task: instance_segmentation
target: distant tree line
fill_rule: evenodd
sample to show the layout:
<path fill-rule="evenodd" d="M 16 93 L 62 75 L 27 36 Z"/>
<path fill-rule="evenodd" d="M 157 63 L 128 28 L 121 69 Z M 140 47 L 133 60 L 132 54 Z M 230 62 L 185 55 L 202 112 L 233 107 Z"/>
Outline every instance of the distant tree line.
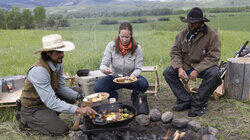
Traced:
<path fill-rule="evenodd" d="M 162 17 L 157 19 L 160 21 L 167 21 L 171 20 L 167 17 Z"/>
<path fill-rule="evenodd" d="M 247 7 L 238 7 L 224 8 L 206 8 L 202 9 L 206 12 L 211 13 L 219 13 L 234 12 L 250 12 L 250 6 L 245 6 Z"/>
<path fill-rule="evenodd" d="M 67 19 L 64 19 L 63 16 L 59 15 L 52 15 L 47 18 L 46 17 L 46 11 L 43 7 L 39 6 L 33 10 L 33 14 L 29 9 L 25 9 L 22 11 L 20 11 L 19 7 L 11 7 L 13 8 L 9 11 L 5 11 L 0 9 L 0 29 L 20 29 L 25 28 L 23 29 L 45 28 L 62 27 L 66 27 L 70 26 Z"/>
<path fill-rule="evenodd" d="M 167 17 L 162 17 L 151 19 L 143 18 L 141 17 L 136 19 L 132 19 L 131 18 L 130 23 L 146 23 L 152 21 L 167 21 L 171 20 Z M 117 24 L 120 22 L 117 20 L 113 20 L 106 19 L 102 20 L 99 24 L 104 25 L 110 25 Z"/>
<path fill-rule="evenodd" d="M 137 17 L 144 16 L 155 16 L 168 15 L 179 14 L 183 14 L 187 12 L 184 10 L 176 10 L 165 8 L 164 9 L 160 9 L 144 10 L 131 11 L 117 12 L 116 11 L 112 12 L 108 12 L 90 13 L 71 13 L 67 14 L 66 18 L 68 19 L 79 18 L 99 17 L 122 17 L 139 16 Z"/>
<path fill-rule="evenodd" d="M 120 17 L 120 16 L 124 17 L 135 16 L 155 16 L 170 15 L 185 14 L 189 11 L 187 10 L 175 10 L 167 8 L 164 8 L 162 9 L 143 10 L 134 11 L 118 12 L 113 12 L 109 14 L 107 14 L 107 16 Z M 202 8 L 203 11 L 209 13 L 217 13 L 234 12 L 250 12 L 250 6 L 245 6 L 247 7 L 241 7 L 223 8 Z"/>
<path fill-rule="evenodd" d="M 116 20 L 111 20 L 105 19 L 101 21 L 100 24 L 105 25 L 109 25 L 118 24 L 118 21 Z"/>
<path fill-rule="evenodd" d="M 129 22 L 133 23 L 145 23 L 149 21 L 145 18 L 137 18 L 139 19 L 134 19 Z"/>
<path fill-rule="evenodd" d="M 133 11 L 119 12 L 114 12 L 110 13 L 112 16 L 117 17 L 121 16 L 125 17 L 134 16 L 157 16 L 168 15 L 179 14 L 183 14 L 187 12 L 184 10 L 175 10 L 167 8 L 162 8 L 164 9 L 160 9 L 144 10 Z"/>
<path fill-rule="evenodd" d="M 90 13 L 71 13 L 66 16 L 66 18 L 70 19 L 75 18 L 80 18 L 97 17 L 122 17 L 139 16 L 137 17 L 144 16 L 155 16 L 170 15 L 185 14 L 189 11 L 187 10 L 175 10 L 167 8 L 163 8 L 163 9 L 142 10 L 129 11 L 119 12 L 108 12 Z M 222 8 L 202 8 L 203 11 L 209 13 L 213 13 L 232 12 L 250 12 L 250 6 L 245 6 L 247 7 L 240 7 Z"/>

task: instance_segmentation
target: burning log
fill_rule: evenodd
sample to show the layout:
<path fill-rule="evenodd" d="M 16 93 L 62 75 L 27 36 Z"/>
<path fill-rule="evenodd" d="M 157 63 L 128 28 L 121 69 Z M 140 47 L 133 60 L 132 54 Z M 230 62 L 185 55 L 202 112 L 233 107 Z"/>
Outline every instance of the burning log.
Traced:
<path fill-rule="evenodd" d="M 170 133 L 170 129 L 169 129 L 166 134 L 164 138 L 166 140 L 167 140 Z"/>
<path fill-rule="evenodd" d="M 181 135 L 177 132 L 173 140 L 178 140 L 180 136 Z"/>
<path fill-rule="evenodd" d="M 179 139 L 180 139 L 187 133 L 184 132 L 183 131 L 180 135 Z"/>
<path fill-rule="evenodd" d="M 179 133 L 178 129 L 174 134 L 173 137 L 174 135 L 174 139 L 172 140 L 179 140 L 187 133 L 185 132 Z"/>
<path fill-rule="evenodd" d="M 179 130 L 176 130 L 176 132 L 174 134 L 175 137 L 179 132 Z"/>

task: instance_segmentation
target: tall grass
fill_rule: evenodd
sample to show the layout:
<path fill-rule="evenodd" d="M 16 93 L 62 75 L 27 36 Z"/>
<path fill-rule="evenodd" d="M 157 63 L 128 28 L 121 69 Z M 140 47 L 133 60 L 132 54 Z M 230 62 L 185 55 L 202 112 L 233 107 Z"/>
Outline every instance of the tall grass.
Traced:
<path fill-rule="evenodd" d="M 37 49 L 42 48 L 41 38 L 45 35 L 58 33 L 62 35 L 63 39 L 71 41 L 75 44 L 76 48 L 75 50 L 65 53 L 64 64 L 64 72 L 68 72 L 74 75 L 78 69 L 85 68 L 92 70 L 98 70 L 106 45 L 118 35 L 118 25 L 99 25 L 99 22 L 104 18 L 90 18 L 92 19 L 71 20 L 70 22 L 72 26 L 68 28 L 62 28 L 58 31 L 38 30 L 0 30 L 0 77 L 19 75 L 25 75 L 28 69 L 40 56 L 40 54 L 33 55 L 33 52 Z M 135 39 L 142 47 L 144 58 L 143 65 L 160 65 L 159 72 L 160 81 L 164 82 L 162 74 L 164 68 L 170 65 L 170 58 L 169 53 L 175 37 L 182 28 L 186 25 L 178 20 L 178 16 L 169 16 L 170 21 L 166 22 L 159 22 L 159 21 L 140 24 L 133 24 L 134 30 L 134 35 Z M 208 25 L 217 29 L 220 35 L 222 42 L 222 54 L 221 59 L 226 60 L 229 58 L 234 57 L 234 54 L 245 41 L 250 39 L 250 18 L 249 18 L 250 13 L 238 13 L 232 17 L 228 17 L 228 14 L 216 14 L 216 18 L 210 18 L 211 22 Z M 245 124 L 241 132 L 241 127 L 233 130 L 228 130 L 223 126 L 226 124 L 223 120 L 228 112 L 224 111 L 222 119 L 218 119 L 218 123 L 212 125 L 215 127 L 224 130 L 227 134 L 232 135 L 230 133 L 243 136 L 248 135 L 248 128 Z M 0 122 L 11 121 L 12 123 L 14 119 L 13 114 L 14 108 L 0 108 Z M 230 100 L 221 100 L 229 109 L 236 109 L 236 111 L 245 112 L 247 107 L 249 111 L 249 104 L 245 104 L 234 100 L 234 104 L 238 107 L 228 106 Z M 208 124 L 209 119 L 202 117 L 200 121 L 205 125 L 210 125 Z M 125 18 L 116 18 L 120 21 L 129 20 L 137 17 L 127 17 Z M 241 119 L 250 115 L 244 114 L 239 114 L 237 117 L 241 116 Z M 153 80 L 153 76 L 146 77 L 149 81 Z M 5 126 L 4 122 L 0 126 L 0 131 Z M 169 91 L 161 91 L 161 95 Z M 229 118 L 227 119 L 237 120 L 237 118 Z M 211 115 L 209 117 L 215 118 L 215 116 Z M 220 108 L 223 110 L 223 103 Z M 158 18 L 156 17 L 146 17 L 149 18 Z M 218 100 L 217 104 L 221 104 Z M 243 108 L 243 111 L 239 110 Z"/>
<path fill-rule="evenodd" d="M 32 30 L 0 30 L 0 42 L 2 42 L 0 45 L 0 77 L 15 75 L 26 74 L 27 70 L 40 56 L 40 54 L 33 55 L 34 50 L 42 48 L 42 44 L 41 39 L 44 35 L 57 33 L 61 34 L 64 40 L 68 40 L 74 42 L 76 46 L 76 49 L 70 52 L 66 52 L 65 55 L 64 62 L 65 72 L 69 72 L 74 75 L 78 69 L 83 68 L 89 68 L 90 70 L 94 70 L 99 69 L 99 67 L 104 50 L 108 42 L 113 40 L 117 35 L 117 31 L 100 31 L 96 30 L 84 31 L 54 31 Z M 144 65 L 160 65 L 160 74 L 164 68 L 170 64 L 169 52 L 174 41 L 174 37 L 179 32 L 175 31 L 169 31 L 147 30 L 141 31 L 139 30 L 134 33 L 135 38 L 138 43 L 142 46 L 144 57 Z M 222 42 L 222 59 L 225 60 L 229 58 L 234 56 L 234 54 L 245 41 L 249 38 L 250 34 L 249 32 L 233 31 L 227 31 L 219 30 Z"/>

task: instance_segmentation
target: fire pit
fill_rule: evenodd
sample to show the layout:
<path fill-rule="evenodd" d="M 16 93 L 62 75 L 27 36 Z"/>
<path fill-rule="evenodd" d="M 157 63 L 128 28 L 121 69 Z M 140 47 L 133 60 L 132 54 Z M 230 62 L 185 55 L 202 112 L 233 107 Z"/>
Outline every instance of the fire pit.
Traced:
<path fill-rule="evenodd" d="M 219 131 L 215 128 L 209 127 L 202 128 L 199 123 L 191 121 L 190 122 L 184 118 L 180 119 L 176 119 L 170 118 L 171 121 L 166 122 L 162 120 L 160 121 L 153 121 L 150 117 L 151 122 L 146 125 L 139 125 L 137 121 L 133 119 L 127 123 L 122 125 L 115 125 L 107 127 L 102 126 L 93 124 L 92 120 L 86 117 L 81 120 L 82 123 L 77 135 L 73 136 L 73 134 L 70 135 L 70 137 L 75 137 L 72 139 L 76 139 L 99 140 L 154 140 L 172 140 L 176 139 L 181 140 L 196 140 L 206 137 L 206 139 L 216 140 L 216 135 Z M 135 117 L 140 117 L 139 115 Z M 169 113 L 171 114 L 171 112 L 166 112 Z M 174 116 L 169 115 L 172 117 Z"/>
<path fill-rule="evenodd" d="M 185 132 L 185 135 L 180 139 L 185 140 L 192 140 L 196 138 L 196 132 L 191 130 L 187 128 L 177 128 L 170 124 L 164 124 L 160 122 L 155 122 L 148 126 L 141 126 L 136 123 L 137 122 L 132 122 L 126 126 L 110 128 L 100 128 L 92 125 L 88 120 L 88 119 L 84 118 L 86 129 L 82 130 L 81 131 L 87 136 L 88 140 L 116 140 L 147 140 L 151 139 L 160 140 L 166 139 L 170 140 L 174 139 L 174 132 L 175 134 L 178 129 L 179 133 L 184 132 Z M 166 136 L 167 134 L 168 132 L 168 136 Z"/>

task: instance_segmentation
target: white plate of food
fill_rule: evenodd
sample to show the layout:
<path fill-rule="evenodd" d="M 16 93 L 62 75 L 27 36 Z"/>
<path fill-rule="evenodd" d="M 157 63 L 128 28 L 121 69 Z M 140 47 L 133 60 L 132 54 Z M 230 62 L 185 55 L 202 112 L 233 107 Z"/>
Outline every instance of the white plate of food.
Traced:
<path fill-rule="evenodd" d="M 83 100 L 83 102 L 93 102 L 91 103 L 100 102 L 106 100 L 109 96 L 109 94 L 105 92 L 99 92 L 101 93 L 97 93 L 86 96 Z"/>
<path fill-rule="evenodd" d="M 138 79 L 135 77 L 126 76 L 124 77 L 119 77 L 114 79 L 113 82 L 120 84 L 128 84 L 132 83 L 137 82 Z"/>

